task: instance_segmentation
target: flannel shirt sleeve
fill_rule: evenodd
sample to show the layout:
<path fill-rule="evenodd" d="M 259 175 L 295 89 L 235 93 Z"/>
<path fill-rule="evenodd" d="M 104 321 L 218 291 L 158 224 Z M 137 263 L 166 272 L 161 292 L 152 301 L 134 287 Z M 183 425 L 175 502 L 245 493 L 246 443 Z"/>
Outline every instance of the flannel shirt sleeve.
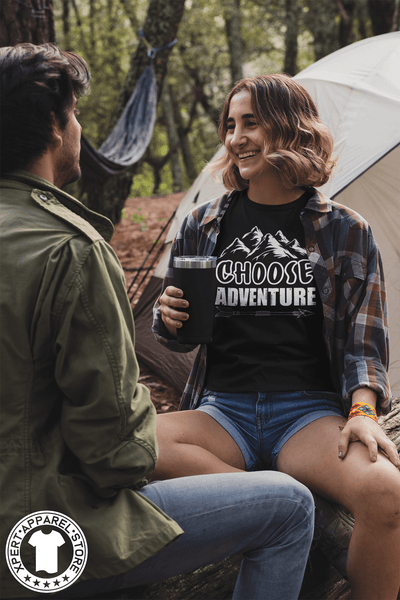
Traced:
<path fill-rule="evenodd" d="M 368 234 L 368 257 L 365 265 L 351 260 L 352 271 L 345 284 L 352 287 L 352 291 L 349 295 L 347 310 L 349 322 L 348 335 L 344 349 L 343 398 L 351 398 L 351 394 L 357 389 L 363 387 L 368 387 L 377 393 L 377 413 L 386 414 L 390 408 L 391 396 L 388 375 L 389 353 L 387 307 L 383 268 L 380 251 L 369 229 Z"/>

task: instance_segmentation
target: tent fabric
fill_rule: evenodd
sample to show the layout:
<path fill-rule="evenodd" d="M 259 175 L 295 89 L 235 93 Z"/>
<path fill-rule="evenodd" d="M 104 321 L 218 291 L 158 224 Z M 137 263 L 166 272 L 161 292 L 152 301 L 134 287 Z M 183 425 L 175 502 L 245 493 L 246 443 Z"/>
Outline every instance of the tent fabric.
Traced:
<path fill-rule="evenodd" d="M 370 224 L 382 254 L 388 295 L 390 346 L 390 363 L 389 374 L 393 395 L 400 396 L 400 271 L 399 267 L 400 193 L 400 32 L 393 32 L 358 42 L 339 50 L 308 67 L 295 77 L 309 92 L 316 103 L 322 119 L 331 129 L 335 143 L 334 151 L 339 157 L 338 168 L 333 178 L 319 190 L 361 214 Z M 134 311 L 136 325 L 140 328 L 142 319 L 147 318 L 148 325 L 137 337 L 137 354 L 155 372 L 162 373 L 166 380 L 181 391 L 193 361 L 193 354 L 180 356 L 180 367 L 176 367 L 178 354 L 166 351 L 155 341 L 151 332 L 152 306 L 159 292 L 169 257 L 171 242 L 182 220 L 195 204 L 203 203 L 224 193 L 225 189 L 221 183 L 214 181 L 210 173 L 203 171 L 183 198 L 167 235 L 165 251 L 151 281 Z M 146 303 L 149 312 L 139 314 L 137 310 Z M 213 159 L 218 158 L 225 150 L 220 147 Z"/>
<path fill-rule="evenodd" d="M 335 151 L 339 156 L 337 175 L 321 189 L 326 195 L 333 197 L 399 143 L 400 133 L 399 105 L 400 99 L 400 31 L 366 39 L 341 49 L 327 56 L 305 69 L 294 78 L 306 88 L 317 104 L 322 120 L 329 125 L 335 141 Z"/>

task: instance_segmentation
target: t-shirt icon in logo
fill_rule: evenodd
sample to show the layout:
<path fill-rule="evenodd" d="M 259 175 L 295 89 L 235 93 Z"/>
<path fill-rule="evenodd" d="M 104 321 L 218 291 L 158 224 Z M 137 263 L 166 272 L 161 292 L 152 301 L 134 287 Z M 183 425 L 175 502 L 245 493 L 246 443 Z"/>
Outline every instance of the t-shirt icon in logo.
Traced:
<path fill-rule="evenodd" d="M 28 541 L 30 545 L 36 548 L 36 572 L 42 570 L 48 573 L 56 573 L 58 570 L 58 548 L 66 543 L 63 537 L 59 532 L 52 530 L 50 534 L 45 534 L 40 530 L 34 533 Z"/>

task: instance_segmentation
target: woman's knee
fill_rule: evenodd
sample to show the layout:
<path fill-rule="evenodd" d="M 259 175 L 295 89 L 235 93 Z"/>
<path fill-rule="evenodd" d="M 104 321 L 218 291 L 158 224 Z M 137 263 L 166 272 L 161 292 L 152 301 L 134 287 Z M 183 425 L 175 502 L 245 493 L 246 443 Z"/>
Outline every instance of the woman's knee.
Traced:
<path fill-rule="evenodd" d="M 355 500 L 355 504 L 353 512 L 355 517 L 359 516 L 368 519 L 370 523 L 379 523 L 380 527 L 396 528 L 400 528 L 400 472 L 389 464 L 384 463 L 379 466 L 376 462 L 373 466 L 379 468 L 372 468 L 358 478 L 356 494 L 354 496 Z"/>

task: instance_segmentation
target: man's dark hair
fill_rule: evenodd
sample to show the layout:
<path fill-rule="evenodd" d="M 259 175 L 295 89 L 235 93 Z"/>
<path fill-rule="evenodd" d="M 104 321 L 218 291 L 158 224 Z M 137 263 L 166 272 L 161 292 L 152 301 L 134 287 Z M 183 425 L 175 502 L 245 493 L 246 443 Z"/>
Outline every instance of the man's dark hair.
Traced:
<path fill-rule="evenodd" d="M 90 79 L 89 69 L 83 58 L 72 52 L 63 52 L 54 44 L 35 45 L 27 43 L 0 48 L 1 101 L 0 109 L 1 117 L 0 141 L 1 151 L 0 174 L 6 173 L 17 169 L 26 169 L 46 151 L 52 139 L 53 123 L 53 112 L 61 128 L 65 129 L 68 122 L 68 113 L 74 101 L 74 96 L 78 98 L 86 93 Z"/>

